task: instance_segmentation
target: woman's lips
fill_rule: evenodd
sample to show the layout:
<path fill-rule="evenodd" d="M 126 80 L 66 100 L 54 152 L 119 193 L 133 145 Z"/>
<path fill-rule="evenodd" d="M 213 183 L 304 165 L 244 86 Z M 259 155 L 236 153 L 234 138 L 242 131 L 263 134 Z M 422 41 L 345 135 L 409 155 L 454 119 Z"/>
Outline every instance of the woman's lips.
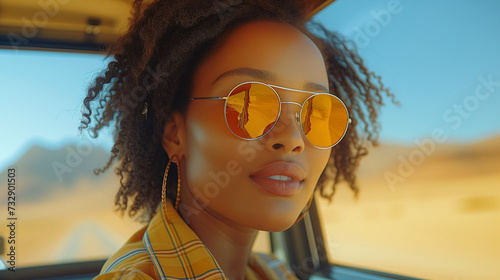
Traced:
<path fill-rule="evenodd" d="M 300 189 L 300 183 L 304 180 L 306 176 L 305 172 L 298 164 L 294 163 L 279 161 L 281 162 L 274 162 L 267 165 L 250 175 L 251 179 L 267 191 L 277 195 L 288 196 L 295 194 Z"/>

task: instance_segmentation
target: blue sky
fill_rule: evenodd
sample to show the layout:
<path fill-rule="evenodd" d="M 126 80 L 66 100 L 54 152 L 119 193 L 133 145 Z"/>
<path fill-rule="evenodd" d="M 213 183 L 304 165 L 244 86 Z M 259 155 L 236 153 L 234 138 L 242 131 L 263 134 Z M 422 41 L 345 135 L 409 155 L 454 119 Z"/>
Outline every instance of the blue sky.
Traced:
<path fill-rule="evenodd" d="M 500 61 L 500 1 L 483 1 L 337 0 L 314 18 L 331 29 L 337 31 L 358 43 L 360 53 L 369 68 L 383 77 L 383 81 L 394 92 L 401 103 L 401 107 L 390 105 L 383 109 L 381 117 L 382 129 L 380 137 L 382 141 L 411 145 L 415 140 L 429 137 L 435 128 L 443 129 L 451 142 L 472 142 L 500 134 L 500 85 Z M 77 130 L 80 119 L 80 108 L 87 85 L 99 70 L 105 65 L 101 55 L 46 52 L 0 50 L 0 112 L 1 122 L 0 169 L 13 162 L 34 143 L 50 148 L 56 148 L 68 143 L 82 141 Z M 109 135 L 95 143 L 109 148 Z M 493 85 L 487 88 L 481 80 L 491 80 Z M 477 87 L 483 87 L 479 91 L 481 99 L 474 95 Z"/>
<path fill-rule="evenodd" d="M 474 94 L 477 87 L 481 85 L 480 77 L 500 83 L 500 5 L 500 1 L 419 1 L 403 0 L 397 1 L 337 0 L 315 17 L 330 29 L 336 30 L 358 43 L 360 53 L 370 69 L 381 75 L 385 84 L 390 87 L 402 104 L 402 107 L 389 106 L 384 109 L 381 120 L 383 126 L 381 140 L 410 144 L 416 139 L 428 137 L 436 127 L 445 130 L 451 141 L 469 142 L 500 134 L 500 87 L 496 86 L 493 92 L 478 91 L 484 95 L 489 93 L 489 97 L 475 103 Z M 461 115 L 454 106 L 465 106 Z"/>

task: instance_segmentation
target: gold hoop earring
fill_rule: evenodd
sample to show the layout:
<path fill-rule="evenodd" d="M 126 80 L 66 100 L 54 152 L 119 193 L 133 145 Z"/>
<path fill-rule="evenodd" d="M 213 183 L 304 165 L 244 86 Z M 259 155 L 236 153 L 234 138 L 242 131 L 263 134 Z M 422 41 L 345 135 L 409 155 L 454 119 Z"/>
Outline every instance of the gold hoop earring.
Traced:
<path fill-rule="evenodd" d="M 293 225 L 294 225 L 300 222 L 307 213 L 309 210 L 312 203 L 312 202 L 314 195 L 312 195 L 306 206 L 301 212 L 297 219 L 294 223 Z"/>
<path fill-rule="evenodd" d="M 177 168 L 178 175 L 176 197 L 175 201 L 174 208 L 177 211 L 180 200 L 180 190 L 181 186 L 180 171 L 180 164 L 178 161 L 177 155 L 176 157 L 175 155 L 170 158 L 166 168 L 165 171 L 162 186 L 162 205 L 165 217 L 166 217 L 168 222 L 170 222 L 167 215 L 166 200 L 166 188 L 169 169 L 172 162 L 176 164 Z"/>

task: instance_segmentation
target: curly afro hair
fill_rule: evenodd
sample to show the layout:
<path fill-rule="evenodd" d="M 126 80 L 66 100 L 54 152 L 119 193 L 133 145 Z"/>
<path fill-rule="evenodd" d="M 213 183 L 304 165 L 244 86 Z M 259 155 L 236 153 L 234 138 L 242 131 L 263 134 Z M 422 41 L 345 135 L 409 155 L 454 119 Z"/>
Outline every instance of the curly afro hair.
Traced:
<path fill-rule="evenodd" d="M 377 121 L 379 108 L 383 104 L 383 95 L 390 97 L 394 103 L 394 96 L 384 86 L 379 77 L 365 68 L 362 60 L 350 43 L 337 34 L 329 31 L 317 23 L 306 22 L 305 5 L 302 1 L 256 0 L 235 1 L 177 0 L 146 2 L 136 0 L 133 4 L 134 9 L 129 30 L 114 45 L 110 46 L 108 54 L 112 58 L 107 67 L 92 83 L 83 102 L 84 107 L 80 130 L 88 129 L 92 137 L 97 137 L 103 127 L 114 126 L 114 142 L 109 160 L 104 167 L 96 170 L 96 174 L 102 173 L 111 167 L 114 162 L 118 162 L 115 172 L 120 176 L 120 187 L 115 199 L 116 209 L 122 214 L 127 211 L 130 217 L 138 215 L 148 221 L 154 214 L 156 207 L 161 200 L 161 190 L 164 169 L 169 159 L 161 144 L 161 138 L 165 123 L 173 111 L 186 112 L 192 75 L 202 59 L 206 57 L 229 32 L 245 22 L 260 20 L 269 20 L 287 23 L 301 30 L 314 41 L 322 52 L 327 68 L 330 92 L 345 102 L 353 121 L 343 140 L 333 149 L 330 160 L 317 185 L 321 196 L 331 200 L 339 183 L 345 181 L 357 195 L 358 190 L 355 173 L 361 158 L 367 154 L 366 145 L 368 141 L 375 146 L 380 126 Z M 175 188 L 167 186 L 169 198 L 175 195 Z"/>

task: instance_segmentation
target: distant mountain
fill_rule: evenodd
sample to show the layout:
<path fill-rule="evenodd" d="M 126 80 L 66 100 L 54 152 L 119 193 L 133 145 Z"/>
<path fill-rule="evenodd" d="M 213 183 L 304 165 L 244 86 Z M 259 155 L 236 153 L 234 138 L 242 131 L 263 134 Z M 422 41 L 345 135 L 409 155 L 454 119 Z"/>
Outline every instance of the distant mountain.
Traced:
<path fill-rule="evenodd" d="M 359 180 L 370 180 L 383 179 L 384 173 L 389 171 L 399 176 L 398 169 L 405 164 L 410 165 L 414 170 L 411 175 L 411 179 L 422 179 L 426 180 L 435 179 L 445 179 L 451 176 L 455 177 L 478 176 L 483 174 L 500 173 L 500 136 L 499 136 L 469 144 L 451 143 L 446 142 L 442 143 L 435 143 L 427 142 L 419 147 L 416 145 L 412 147 L 406 146 L 383 144 L 369 149 L 369 154 L 361 162 L 358 174 Z"/>
<path fill-rule="evenodd" d="M 114 176 L 111 168 L 105 173 L 98 176 L 94 175 L 93 170 L 104 166 L 110 156 L 109 152 L 94 146 L 87 146 L 67 145 L 58 149 L 54 150 L 47 149 L 39 146 L 33 146 L 16 162 L 8 166 L 16 168 L 16 172 L 17 198 L 24 200 L 35 200 L 42 199 L 53 192 L 59 190 L 64 189 L 73 188 L 78 180 L 87 180 L 93 185 L 98 185 L 100 181 L 104 181 L 107 177 Z M 0 178 L 7 178 L 7 168 L 0 173 Z"/>
<path fill-rule="evenodd" d="M 370 148 L 368 156 L 362 159 L 358 174 L 359 181 L 372 182 L 387 179 L 383 176 L 388 172 L 401 176 L 398 170 L 404 161 L 410 162 L 414 171 L 408 176 L 402 176 L 412 180 L 430 180 L 482 175 L 500 173 L 500 136 L 470 144 L 459 144 L 447 143 L 431 145 L 427 144 L 428 154 L 419 146 L 409 147 L 383 144 L 374 148 Z M 37 146 L 32 147 L 16 162 L 10 165 L 16 168 L 18 198 L 31 201 L 42 199 L 56 191 L 74 188 L 81 181 L 88 182 L 89 188 L 95 188 L 109 185 L 109 181 L 116 177 L 111 167 L 106 173 L 97 176 L 93 174 L 94 169 L 103 167 L 109 158 L 109 152 L 97 147 L 79 147 L 75 145 L 67 145 L 56 150 L 52 150 Z M 411 158 L 412 154 L 424 155 L 422 163 L 413 164 Z M 7 178 L 7 170 L 3 170 L 0 174 L 0 178 Z M 118 184 L 113 183 L 111 187 L 117 188 Z M 6 202 L 0 200 L 0 204 Z"/>

